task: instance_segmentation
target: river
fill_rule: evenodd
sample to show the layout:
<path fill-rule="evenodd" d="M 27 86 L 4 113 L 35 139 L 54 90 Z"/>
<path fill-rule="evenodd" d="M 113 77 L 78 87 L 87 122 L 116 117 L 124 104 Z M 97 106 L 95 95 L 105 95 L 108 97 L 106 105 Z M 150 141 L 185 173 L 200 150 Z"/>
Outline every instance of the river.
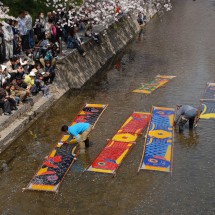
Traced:
<path fill-rule="evenodd" d="M 72 90 L 64 96 L 47 112 L 38 120 L 5 151 L 0 156 L 0 160 L 6 160 L 8 164 L 0 174 L 0 215 L 36 215 L 40 214 L 65 215 L 69 214 L 118 215 L 152 215 L 156 214 L 167 215 L 195 214 L 196 215 L 215 214 L 215 177 L 214 158 L 215 120 L 201 120 L 195 130 L 190 133 L 187 128 L 182 135 L 175 132 L 173 167 L 172 176 L 167 173 L 148 171 L 142 171 L 137 176 L 137 171 L 143 147 L 144 135 L 139 138 L 136 145 L 123 162 L 114 179 L 110 175 L 100 174 L 95 174 L 88 172 L 81 175 L 82 170 L 88 166 L 105 145 L 106 139 L 111 138 L 129 115 L 134 111 L 150 111 L 152 105 L 173 107 L 177 104 L 189 104 L 197 107 L 202 96 L 207 82 L 213 82 L 215 78 L 215 30 L 214 26 L 215 14 L 215 1 L 201 0 L 174 0 L 172 11 L 157 15 L 152 20 L 144 29 L 142 33 L 119 55 L 117 60 L 104 71 L 94 77 L 80 90 Z M 79 157 L 66 176 L 57 194 L 26 191 L 22 193 L 22 188 L 26 187 L 45 157 L 61 136 L 60 128 L 62 124 L 70 123 L 85 102 L 110 104 L 100 119 L 90 137 L 93 144 L 88 150 L 86 154 Z M 158 74 L 176 75 L 177 77 L 148 96 L 130 92 L 153 78 Z M 120 68 L 116 69 L 115 63 L 120 64 Z"/>

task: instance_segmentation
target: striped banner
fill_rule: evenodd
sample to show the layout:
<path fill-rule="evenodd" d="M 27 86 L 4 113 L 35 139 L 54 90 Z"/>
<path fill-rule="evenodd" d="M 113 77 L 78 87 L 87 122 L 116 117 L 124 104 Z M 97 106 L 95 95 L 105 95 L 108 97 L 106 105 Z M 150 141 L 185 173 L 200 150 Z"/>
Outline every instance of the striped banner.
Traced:
<path fill-rule="evenodd" d="M 86 171 L 115 174 L 118 168 L 129 151 L 130 151 L 139 135 L 141 134 L 143 130 L 147 125 L 150 119 L 150 113 L 138 112 L 134 112 L 126 121 L 122 126 L 112 138 L 112 139 L 107 142 L 107 144 L 102 151 L 96 158 L 93 162 L 86 170 Z"/>
<path fill-rule="evenodd" d="M 152 114 L 151 121 L 148 128 L 147 135 L 145 141 L 145 146 L 143 151 L 143 155 L 141 161 L 139 169 L 163 171 L 166 172 L 171 172 L 172 146 L 173 148 L 173 125 L 174 119 L 175 109 L 162 107 L 157 107 L 153 106 L 152 109 Z"/>
<path fill-rule="evenodd" d="M 147 83 L 142 85 L 141 87 L 137 89 L 132 91 L 133 92 L 139 93 L 150 94 L 154 91 L 162 86 L 168 82 L 172 79 L 176 77 L 177 76 L 171 76 L 157 75 L 154 80 L 151 81 Z"/>
<path fill-rule="evenodd" d="M 200 102 L 200 107 L 199 109 L 203 110 L 202 111 L 200 115 L 200 119 L 215 119 L 215 83 L 207 83 L 207 84 L 204 95 Z"/>
<path fill-rule="evenodd" d="M 71 139 L 70 144 L 63 144 L 57 143 L 54 148 L 49 155 L 43 162 L 41 166 L 33 178 L 28 185 L 24 190 L 29 190 L 46 191 L 57 192 L 65 176 L 75 160 L 73 154 L 76 153 L 76 158 L 79 152 L 76 148 L 77 144 L 75 139 Z M 103 112 L 107 107 L 107 105 L 99 104 L 85 104 L 77 116 L 73 121 L 71 125 L 82 122 L 87 122 L 94 126 Z M 66 141 L 69 136 L 64 134 L 60 141 Z"/>
<path fill-rule="evenodd" d="M 215 100 L 215 83 L 207 83 L 207 84 L 204 95 L 202 100 Z"/>

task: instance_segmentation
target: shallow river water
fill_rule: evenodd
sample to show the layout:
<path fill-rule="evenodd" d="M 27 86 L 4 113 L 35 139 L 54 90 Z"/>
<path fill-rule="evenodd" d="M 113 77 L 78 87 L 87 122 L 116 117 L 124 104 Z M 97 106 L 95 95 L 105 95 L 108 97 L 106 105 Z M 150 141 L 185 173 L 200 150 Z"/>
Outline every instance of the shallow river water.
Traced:
<path fill-rule="evenodd" d="M 110 175 L 87 173 L 80 175 L 83 169 L 88 165 L 104 146 L 107 138 L 111 138 L 132 111 L 150 111 L 151 105 L 170 107 L 175 107 L 175 104 L 189 104 L 197 107 L 207 82 L 213 82 L 215 78 L 215 1 L 201 0 L 178 0 L 173 3 L 173 10 L 164 14 L 156 15 L 143 31 L 126 49 L 120 58 L 121 68 L 117 70 L 114 65 L 110 65 L 110 69 L 93 78 L 80 90 L 71 91 L 67 94 L 24 133 L 10 148 L 0 155 L 0 160 L 10 161 L 4 171 L 0 171 L 0 214 L 9 215 L 67 214 L 122 215 L 140 215 L 145 214 L 149 215 L 160 214 L 166 215 L 193 214 L 198 215 L 215 214 L 215 170 L 214 166 L 215 136 L 215 120 L 201 120 L 196 130 L 189 132 L 187 128 L 183 134 L 175 133 L 173 168 L 172 177 L 169 173 L 143 171 L 137 176 L 137 171 L 143 147 L 144 137 L 140 137 L 132 151 L 126 158 L 119 169 L 114 179 Z M 61 137 L 60 128 L 62 124 L 70 122 L 75 116 L 85 102 L 110 104 L 100 119 L 90 137 L 93 144 L 84 156 L 79 156 L 78 160 L 69 171 L 57 194 L 38 192 L 22 192 L 22 188 L 26 187 L 40 165 L 43 159 Z M 148 96 L 130 92 L 142 84 L 152 79 L 158 74 L 176 75 L 177 77 L 164 86 Z"/>

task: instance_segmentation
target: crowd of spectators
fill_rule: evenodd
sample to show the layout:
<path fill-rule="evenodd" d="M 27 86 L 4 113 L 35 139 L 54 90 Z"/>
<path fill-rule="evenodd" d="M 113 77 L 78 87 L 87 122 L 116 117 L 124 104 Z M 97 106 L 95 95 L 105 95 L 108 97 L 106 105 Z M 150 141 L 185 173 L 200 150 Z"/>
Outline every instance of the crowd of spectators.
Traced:
<path fill-rule="evenodd" d="M 128 11 L 135 8 L 140 7 L 141 2 L 133 4 L 128 1 L 115 2 L 113 1 L 107 1 L 94 3 L 94 1 L 88 0 L 80 7 L 71 6 L 68 10 L 65 6 L 55 11 L 49 12 L 46 15 L 42 12 L 36 17 L 34 22 L 28 11 L 21 11 L 16 19 L 6 19 L 0 22 L 0 108 L 2 108 L 5 115 L 10 115 L 12 110 L 16 110 L 18 105 L 23 104 L 30 97 L 37 95 L 41 90 L 46 98 L 49 92 L 49 85 L 54 81 L 55 75 L 56 62 L 63 40 L 68 49 L 77 49 L 80 54 L 84 57 L 86 53 L 82 45 L 84 37 L 92 38 L 97 44 L 101 43 L 100 36 L 93 31 L 93 25 L 100 24 L 106 25 L 110 21 L 118 21 L 118 15 L 123 15 L 123 11 Z M 142 11 L 138 15 L 138 21 L 141 26 L 146 21 L 146 17 Z M 155 7 L 159 7 L 160 3 L 155 2 Z M 161 0 L 165 2 L 168 0 Z"/>
<path fill-rule="evenodd" d="M 59 20 L 64 21 L 65 14 L 58 14 L 49 12 L 45 18 L 44 13 L 40 13 L 33 24 L 31 15 L 26 10 L 19 13 L 18 18 L 13 20 L 5 20 L 0 23 L 0 102 L 0 108 L 2 108 L 5 115 L 10 115 L 13 110 L 17 110 L 17 106 L 27 101 L 29 97 L 35 96 L 41 90 L 46 98 L 49 92 L 49 88 L 48 85 L 54 82 L 56 62 L 59 52 L 59 41 L 61 37 L 69 49 L 76 48 L 83 57 L 86 53 L 82 46 L 82 40 L 77 33 L 78 30 L 83 31 L 85 37 L 92 37 L 98 45 L 100 42 L 99 36 L 92 32 L 92 24 L 86 19 L 77 21 L 76 26 L 69 27 L 66 25 L 59 27 Z"/>

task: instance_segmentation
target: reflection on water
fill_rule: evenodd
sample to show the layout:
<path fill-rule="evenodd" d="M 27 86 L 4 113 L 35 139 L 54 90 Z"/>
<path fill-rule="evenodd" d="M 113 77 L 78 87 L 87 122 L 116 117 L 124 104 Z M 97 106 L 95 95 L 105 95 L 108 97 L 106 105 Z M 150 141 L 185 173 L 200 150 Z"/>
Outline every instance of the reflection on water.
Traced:
<path fill-rule="evenodd" d="M 183 132 L 185 133 L 176 133 L 176 137 L 179 142 L 179 143 L 188 148 L 195 148 L 197 146 L 199 139 L 199 135 L 197 129 L 192 130 L 194 131 L 187 130 L 189 131 L 187 133 Z"/>
<path fill-rule="evenodd" d="M 7 164 L 4 171 L 0 171 L 0 214 L 28 214 L 32 215 L 45 214 L 92 214 L 96 215 L 105 214 L 121 215 L 126 214 L 175 214 L 215 214 L 214 185 L 215 170 L 214 165 L 214 141 L 215 137 L 213 120 L 200 120 L 196 129 L 192 133 L 187 129 L 182 134 L 175 133 L 173 175 L 158 172 L 142 171 L 137 176 L 137 171 L 143 147 L 144 137 L 140 137 L 131 152 L 126 158 L 119 169 L 115 178 L 108 175 L 86 172 L 81 175 L 82 171 L 86 168 L 106 144 L 106 139 L 111 138 L 132 111 L 150 111 L 151 105 L 175 107 L 175 104 L 189 104 L 197 107 L 204 90 L 206 82 L 214 80 L 215 63 L 214 59 L 215 51 L 214 8 L 211 1 L 191 1 L 183 0 L 174 2 L 172 11 L 161 16 L 153 18 L 152 22 L 147 25 L 140 39 L 133 42 L 121 57 L 121 61 L 116 60 L 109 71 L 101 72 L 80 90 L 71 90 L 24 134 L 6 151 L 0 157 L 0 161 Z M 61 136 L 60 128 L 62 124 L 70 123 L 85 102 L 110 104 L 100 119 L 90 137 L 93 144 L 87 151 L 85 155 L 79 157 L 65 178 L 58 194 L 34 192 L 22 192 L 22 188 L 27 185 L 45 157 Z M 164 86 L 148 96 L 130 92 L 153 78 L 158 74 L 176 75 L 177 77 Z M 114 66 L 120 62 L 120 70 Z"/>

